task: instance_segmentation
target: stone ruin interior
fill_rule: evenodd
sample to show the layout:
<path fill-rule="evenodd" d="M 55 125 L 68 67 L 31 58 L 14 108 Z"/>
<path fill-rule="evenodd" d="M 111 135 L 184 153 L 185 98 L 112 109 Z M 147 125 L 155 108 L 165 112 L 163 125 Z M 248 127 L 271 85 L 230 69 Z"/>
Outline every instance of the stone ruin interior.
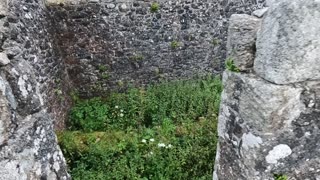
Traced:
<path fill-rule="evenodd" d="M 320 180 L 320 38 L 319 34 L 320 4 L 317 0 L 156 0 L 161 9 L 156 14 L 149 10 L 153 2 L 148 0 L 0 0 L 0 167 L 0 180 L 70 179 L 65 159 L 58 144 L 55 131 L 65 128 L 68 112 L 72 105 L 71 93 L 76 90 L 82 98 L 100 96 L 106 92 L 114 91 L 123 92 L 130 86 L 143 86 L 163 80 L 187 79 L 196 75 L 221 75 L 223 86 L 218 123 L 218 145 L 212 179 L 217 180 L 265 180 L 274 179 L 274 174 L 284 174 L 292 180 Z M 232 60 L 231 69 L 225 66 L 227 60 Z"/>

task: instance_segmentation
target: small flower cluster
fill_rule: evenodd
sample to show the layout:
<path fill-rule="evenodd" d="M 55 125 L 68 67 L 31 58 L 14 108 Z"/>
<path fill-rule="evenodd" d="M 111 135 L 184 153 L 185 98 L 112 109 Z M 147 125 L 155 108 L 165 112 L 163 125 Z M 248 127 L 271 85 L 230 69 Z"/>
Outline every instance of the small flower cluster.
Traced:
<path fill-rule="evenodd" d="M 147 143 L 147 140 L 146 139 L 142 139 L 141 143 L 142 142 L 143 143 Z M 151 142 L 153 142 L 156 141 L 152 138 L 148 140 Z"/>
<path fill-rule="evenodd" d="M 115 108 L 117 112 L 118 110 L 120 111 L 115 113 L 120 117 L 124 117 L 124 110 L 122 109 L 119 110 L 119 106 L 116 105 Z M 119 114 L 119 112 L 120 112 L 120 113 Z"/>
<path fill-rule="evenodd" d="M 171 148 L 174 147 L 170 144 L 167 145 L 163 143 L 158 143 L 158 147 L 161 148 Z"/>
<path fill-rule="evenodd" d="M 170 144 L 166 145 L 165 143 L 159 143 L 156 145 L 160 148 L 171 148 L 174 147 Z M 146 139 L 142 139 L 141 142 L 143 143 L 147 143 L 147 140 Z M 150 141 L 148 142 L 152 142 L 156 141 L 152 138 L 148 140 Z"/>

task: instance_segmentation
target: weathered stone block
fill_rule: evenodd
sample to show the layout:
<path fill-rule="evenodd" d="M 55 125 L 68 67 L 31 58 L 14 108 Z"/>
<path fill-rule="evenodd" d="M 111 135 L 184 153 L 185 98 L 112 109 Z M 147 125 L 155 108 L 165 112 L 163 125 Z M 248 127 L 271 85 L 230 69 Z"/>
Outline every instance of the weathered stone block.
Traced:
<path fill-rule="evenodd" d="M 228 57 L 232 59 L 237 67 L 241 70 L 247 70 L 253 67 L 253 64 L 255 56 L 255 46 L 256 34 L 260 25 L 261 20 L 255 17 L 244 14 L 233 14 L 230 19 L 230 24 L 228 30 L 228 39 L 227 43 Z"/>
<path fill-rule="evenodd" d="M 319 9 L 320 5 L 320 1 L 310 0 L 311 1 L 297 0 L 286 1 L 282 0 L 270 7 L 267 14 L 263 20 L 261 29 L 258 34 L 257 43 L 257 48 L 256 57 L 254 65 L 254 69 L 258 75 L 267 80 L 279 84 L 287 84 L 305 81 L 306 80 L 320 80 L 320 35 L 319 37 L 320 27 L 319 23 L 320 19 L 320 13 Z"/>

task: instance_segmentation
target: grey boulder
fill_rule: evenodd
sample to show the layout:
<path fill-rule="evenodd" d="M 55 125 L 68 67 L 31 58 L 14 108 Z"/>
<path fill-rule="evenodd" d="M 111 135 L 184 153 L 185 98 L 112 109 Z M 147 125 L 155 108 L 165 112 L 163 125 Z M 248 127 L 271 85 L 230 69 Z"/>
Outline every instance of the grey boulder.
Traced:
<path fill-rule="evenodd" d="M 277 84 L 287 84 L 309 80 L 320 80 L 320 38 L 319 34 L 320 30 L 320 13 L 319 9 L 320 5 L 320 1 L 312 0 L 293 0 L 287 1 L 281 0 L 269 8 L 268 13 L 263 20 L 261 29 L 258 34 L 257 41 L 257 48 L 256 57 L 254 65 L 254 70 L 258 75 L 267 80 Z"/>

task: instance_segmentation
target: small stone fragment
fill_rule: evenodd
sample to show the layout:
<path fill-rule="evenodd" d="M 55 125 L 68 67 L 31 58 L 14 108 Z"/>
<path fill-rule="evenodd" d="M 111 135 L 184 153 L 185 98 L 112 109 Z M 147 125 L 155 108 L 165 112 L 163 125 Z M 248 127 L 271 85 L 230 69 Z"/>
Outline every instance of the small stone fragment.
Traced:
<path fill-rule="evenodd" d="M 122 12 L 128 11 L 127 10 L 128 8 L 126 4 L 122 4 L 119 6 L 119 10 Z"/>
<path fill-rule="evenodd" d="M 2 66 L 6 65 L 10 63 L 10 61 L 6 54 L 1 52 L 0 55 L 0 65 Z"/>
<path fill-rule="evenodd" d="M 115 8 L 115 4 L 111 4 L 113 3 L 105 5 L 107 6 L 107 8 L 111 9 Z"/>
<path fill-rule="evenodd" d="M 268 11 L 268 7 L 265 8 L 261 9 L 259 9 L 257 10 L 252 13 L 252 15 L 253 15 L 259 18 L 262 18 L 267 11 Z"/>

